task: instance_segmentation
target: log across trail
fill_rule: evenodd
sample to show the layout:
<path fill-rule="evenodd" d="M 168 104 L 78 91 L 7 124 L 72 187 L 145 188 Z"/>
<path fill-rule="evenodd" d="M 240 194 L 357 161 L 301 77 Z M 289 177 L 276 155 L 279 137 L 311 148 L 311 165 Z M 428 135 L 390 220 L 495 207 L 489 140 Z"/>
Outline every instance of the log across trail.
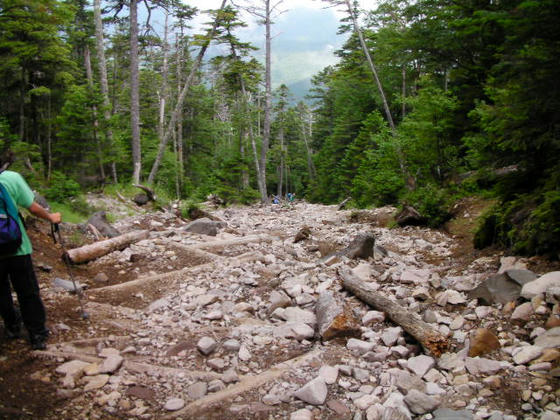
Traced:
<path fill-rule="evenodd" d="M 377 309 L 385 312 L 390 319 L 401 327 L 421 344 L 425 350 L 437 357 L 441 356 L 449 347 L 449 342 L 439 331 L 429 324 L 421 320 L 418 315 L 409 311 L 391 299 L 385 297 L 352 274 L 348 268 L 341 268 L 338 272 L 342 279 L 343 287 L 365 302 Z"/>
<path fill-rule="evenodd" d="M 149 238 L 149 230 L 137 230 L 106 240 L 97 242 L 77 248 L 67 250 L 63 256 L 63 258 L 67 258 L 71 263 L 77 264 L 89 262 L 114 251 L 123 249 L 131 244 Z"/>

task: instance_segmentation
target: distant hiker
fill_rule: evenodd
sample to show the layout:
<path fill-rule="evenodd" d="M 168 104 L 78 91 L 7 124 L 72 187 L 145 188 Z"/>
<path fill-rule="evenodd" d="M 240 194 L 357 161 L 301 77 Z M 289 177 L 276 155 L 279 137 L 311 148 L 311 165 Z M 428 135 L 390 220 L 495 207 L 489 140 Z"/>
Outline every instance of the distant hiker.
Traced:
<path fill-rule="evenodd" d="M 280 202 L 280 198 L 278 196 L 274 195 L 272 197 L 272 203 L 275 204 L 279 204 Z"/>
<path fill-rule="evenodd" d="M 20 337 L 22 320 L 29 334 L 29 338 L 32 349 L 37 350 L 45 349 L 49 331 L 46 327 L 46 315 L 33 265 L 31 257 L 32 249 L 31 243 L 20 216 L 17 211 L 17 207 L 27 208 L 33 215 L 55 224 L 61 223 L 61 213 L 50 213 L 35 201 L 33 193 L 24 179 L 19 173 L 5 170 L 13 160 L 13 155 L 8 155 L 7 158 L 0 159 L 0 204 L 6 211 L 0 215 L 12 221 L 17 221 L 21 243 L 15 250 L 6 252 L 7 247 L 0 255 L 0 314 L 4 321 L 6 338 L 12 339 Z M 10 282 L 16 292 L 21 313 L 21 317 L 14 306 L 11 290 Z"/>
<path fill-rule="evenodd" d="M 288 200 L 290 203 L 294 202 L 295 198 L 295 193 L 288 193 L 287 196 Z"/>

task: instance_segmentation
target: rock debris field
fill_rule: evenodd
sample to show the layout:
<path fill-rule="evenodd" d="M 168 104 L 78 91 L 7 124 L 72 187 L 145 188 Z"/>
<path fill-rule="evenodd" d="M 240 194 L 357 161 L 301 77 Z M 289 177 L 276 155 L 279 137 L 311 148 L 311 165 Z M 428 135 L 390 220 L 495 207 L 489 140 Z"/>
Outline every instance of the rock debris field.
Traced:
<path fill-rule="evenodd" d="M 49 313 L 53 333 L 47 350 L 31 354 L 38 362 L 30 378 L 49 386 L 58 403 L 34 418 L 249 419 L 560 419 L 560 391 L 558 387 L 560 348 L 560 271 L 534 272 L 528 269 L 530 260 L 496 254 L 468 258 L 468 252 L 451 234 L 420 227 L 386 228 L 386 222 L 395 209 L 387 208 L 358 212 L 338 211 L 337 207 L 298 203 L 292 206 L 234 207 L 210 211 L 212 219 L 182 220 L 170 212 L 145 213 L 126 217 L 113 224 L 122 233 L 148 228 L 150 237 L 73 269 L 78 282 L 86 288 L 82 298 L 90 320 L 80 320 L 77 296 L 56 287 L 42 280 L 41 288 Z M 370 305 L 347 290 L 342 273 L 363 285 L 372 294 L 390 299 L 405 317 L 428 327 L 445 339 L 448 348 L 436 355 L 381 308 Z"/>

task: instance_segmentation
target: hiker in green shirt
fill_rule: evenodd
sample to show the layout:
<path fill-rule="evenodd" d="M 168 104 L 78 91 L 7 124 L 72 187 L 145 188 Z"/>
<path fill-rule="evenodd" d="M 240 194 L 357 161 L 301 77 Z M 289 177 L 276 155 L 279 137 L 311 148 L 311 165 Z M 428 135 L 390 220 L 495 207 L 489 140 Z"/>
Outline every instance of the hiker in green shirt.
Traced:
<path fill-rule="evenodd" d="M 0 314 L 4 321 L 6 338 L 18 338 L 21 334 L 21 324 L 22 320 L 28 332 L 31 346 L 34 350 L 45 350 L 49 331 L 46 327 L 46 315 L 37 280 L 34 271 L 31 257 L 32 246 L 20 217 L 18 217 L 18 222 L 22 235 L 22 242 L 17 251 L 11 254 L 0 256 Z M 35 201 L 33 193 L 21 175 L 16 172 L 1 169 L 8 166 L 12 160 L 12 156 L 0 160 L 0 181 L 16 205 L 27 209 L 35 216 L 56 224 L 61 222 L 61 213 L 50 213 Z M 21 313 L 20 317 L 14 306 L 10 282 L 17 295 Z"/>

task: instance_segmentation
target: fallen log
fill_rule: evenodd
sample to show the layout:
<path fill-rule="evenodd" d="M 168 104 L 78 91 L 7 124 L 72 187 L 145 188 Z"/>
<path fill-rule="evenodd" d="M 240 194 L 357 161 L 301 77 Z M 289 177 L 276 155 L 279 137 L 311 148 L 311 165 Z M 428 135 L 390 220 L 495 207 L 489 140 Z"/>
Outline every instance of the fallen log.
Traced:
<path fill-rule="evenodd" d="M 381 295 L 375 290 L 354 276 L 348 268 L 340 268 L 338 273 L 342 279 L 342 283 L 344 288 L 351 292 L 360 299 L 378 310 L 385 312 L 390 319 L 401 327 L 419 342 L 426 351 L 437 357 L 444 353 L 449 348 L 449 342 L 440 332 L 427 323 L 421 320 L 417 313 L 412 313 L 391 299 Z"/>
<path fill-rule="evenodd" d="M 150 231 L 144 230 L 130 232 L 107 240 L 97 242 L 77 248 L 71 249 L 66 251 L 63 256 L 63 259 L 68 259 L 71 263 L 78 264 L 94 260 L 116 250 L 122 250 L 131 244 L 148 238 Z"/>

